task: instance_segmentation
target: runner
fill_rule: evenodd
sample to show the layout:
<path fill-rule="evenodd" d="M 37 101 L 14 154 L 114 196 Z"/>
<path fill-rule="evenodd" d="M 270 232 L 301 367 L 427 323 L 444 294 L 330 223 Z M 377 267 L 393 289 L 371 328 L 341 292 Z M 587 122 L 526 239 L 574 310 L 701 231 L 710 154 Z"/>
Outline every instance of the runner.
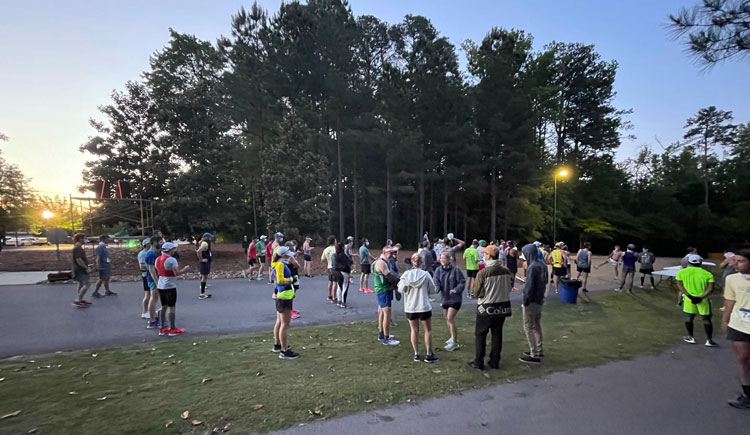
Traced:
<path fill-rule="evenodd" d="M 287 264 L 288 259 L 295 254 L 286 246 L 281 246 L 273 253 L 271 265 L 276 273 L 275 279 L 277 292 L 276 305 L 277 316 L 274 328 L 274 341 L 273 352 L 279 353 L 279 359 L 295 359 L 300 355 L 292 350 L 288 344 L 288 330 L 290 326 L 291 315 L 295 293 L 293 286 L 294 279 Z"/>
<path fill-rule="evenodd" d="M 171 337 L 179 335 L 185 332 L 185 328 L 177 328 L 175 319 L 176 315 L 175 311 L 177 296 L 177 276 L 184 274 L 190 268 L 187 265 L 180 270 L 177 259 L 173 257 L 177 250 L 177 245 L 171 242 L 167 242 L 162 245 L 162 253 L 156 261 L 155 267 L 159 276 L 157 286 L 161 302 L 160 319 L 161 327 L 159 331 L 160 336 L 167 335 Z M 166 328 L 166 320 L 168 314 L 170 327 Z"/>
<path fill-rule="evenodd" d="M 196 252 L 199 262 L 199 272 L 201 277 L 200 284 L 200 292 L 199 299 L 203 300 L 211 297 L 212 295 L 205 292 L 206 289 L 208 276 L 210 272 L 212 256 L 211 249 L 211 240 L 215 237 L 210 233 L 206 232 L 202 236 L 199 246 Z"/>
<path fill-rule="evenodd" d="M 400 344 L 390 332 L 391 320 L 391 309 L 393 294 L 391 287 L 398 279 L 397 275 L 393 273 L 388 264 L 388 260 L 398 251 L 393 247 L 384 247 L 382 255 L 378 258 L 374 264 L 375 271 L 374 276 L 374 290 L 377 296 L 378 302 L 378 340 L 385 345 L 396 345 Z"/>
<path fill-rule="evenodd" d="M 264 250 L 265 250 L 265 257 L 268 264 L 268 284 L 273 286 L 273 282 L 275 271 L 271 263 L 272 258 L 274 250 L 278 245 L 275 238 L 274 241 L 270 243 L 266 243 Z M 277 293 L 274 287 L 274 295 Z M 276 243 L 276 246 L 273 245 Z"/>
<path fill-rule="evenodd" d="M 334 268 L 337 278 L 337 306 L 340 308 L 347 308 L 347 299 L 350 282 L 349 281 L 349 276 L 351 272 L 352 259 L 346 253 L 346 246 L 339 243 L 336 248 L 336 253 L 334 259 Z"/>
<path fill-rule="evenodd" d="M 371 271 L 371 261 L 376 259 L 370 254 L 369 247 L 370 241 L 366 238 L 361 239 L 361 245 L 359 249 L 360 267 L 361 271 L 360 278 L 360 291 L 367 293 L 374 293 L 374 290 L 369 289 L 368 282 Z"/>
<path fill-rule="evenodd" d="M 96 283 L 94 292 L 92 294 L 93 297 L 98 298 L 102 297 L 99 291 L 103 283 L 105 290 L 104 296 L 110 296 L 118 294 L 110 290 L 111 269 L 111 265 L 107 246 L 110 240 L 108 235 L 105 234 L 100 236 L 100 242 L 96 249 L 96 263 L 99 274 L 99 278 Z"/>
<path fill-rule="evenodd" d="M 619 271 L 620 261 L 624 253 L 621 250 L 619 245 L 615 245 L 613 250 L 604 262 L 594 267 L 598 270 L 602 266 L 606 264 L 611 264 L 614 268 L 614 280 L 619 282 Z"/>
<path fill-rule="evenodd" d="M 145 260 L 147 271 L 147 282 L 150 292 L 150 297 L 148 307 L 149 319 L 146 328 L 148 329 L 159 328 L 160 324 L 159 316 L 157 318 L 156 304 L 161 299 L 157 288 L 158 277 L 158 273 L 155 266 L 160 251 L 162 247 L 162 240 L 161 236 L 154 236 L 150 239 L 151 249 L 146 253 Z"/>
<path fill-rule="evenodd" d="M 434 278 L 435 284 L 442 297 L 442 307 L 448 328 L 451 336 L 446 342 L 444 349 L 447 351 L 452 351 L 460 348 L 457 335 L 457 327 L 455 321 L 456 316 L 462 305 L 462 295 L 465 288 L 466 280 L 461 270 L 452 263 L 450 253 L 443 252 L 439 260 L 441 265 L 435 272 Z"/>
<path fill-rule="evenodd" d="M 588 278 L 591 271 L 591 242 L 584 242 L 583 247 L 577 252 L 575 261 L 577 266 L 577 280 L 582 280 L 582 291 L 588 294 L 587 285 Z"/>
<path fill-rule="evenodd" d="M 506 250 L 506 261 L 507 267 L 513 275 L 514 281 L 513 286 L 513 290 L 518 290 L 515 286 L 515 282 L 516 276 L 518 269 L 518 262 L 519 258 L 518 250 L 514 243 L 515 242 L 510 242 Z"/>
<path fill-rule="evenodd" d="M 266 248 L 266 242 L 267 238 L 265 235 L 261 235 L 256 245 L 257 256 L 259 263 L 258 273 L 257 276 L 257 280 L 262 280 L 262 273 L 264 265 L 266 262 L 266 258 L 265 254 Z"/>
<path fill-rule="evenodd" d="M 736 355 L 739 367 L 739 375 L 742 393 L 736 400 L 728 402 L 730 406 L 740 409 L 750 409 L 750 251 L 745 250 L 737 253 L 731 257 L 733 265 L 737 272 L 726 277 L 724 296 L 724 309 L 722 317 L 722 326 L 727 332 L 727 339 L 732 342 L 732 346 Z"/>
<path fill-rule="evenodd" d="M 311 253 L 313 248 L 311 245 L 311 237 L 306 237 L 302 247 L 303 251 L 304 261 L 304 273 L 306 277 L 312 277 L 311 272 L 311 264 L 312 266 Z"/>
<path fill-rule="evenodd" d="M 447 241 L 445 242 L 445 246 L 441 252 L 441 253 L 448 253 L 450 256 L 451 262 L 455 262 L 455 256 L 456 252 L 464 248 L 465 242 L 457 238 L 455 238 L 453 233 L 449 233 L 447 236 Z"/>
<path fill-rule="evenodd" d="M 726 278 L 730 275 L 737 273 L 736 268 L 734 264 L 735 260 L 734 258 L 735 254 L 732 250 L 724 250 L 724 260 L 720 263 L 719 267 L 723 270 L 721 282 L 721 286 L 724 287 L 725 285 Z"/>
<path fill-rule="evenodd" d="M 643 289 L 646 275 L 649 275 L 651 285 L 651 289 L 655 289 L 655 283 L 653 275 L 654 265 L 656 259 L 653 253 L 649 251 L 649 247 L 644 245 L 642 248 L 642 252 L 638 255 L 638 261 L 640 264 L 639 272 L 643 275 L 640 278 L 640 288 Z"/>
<path fill-rule="evenodd" d="M 423 361 L 431 364 L 439 359 L 433 353 L 432 344 L 431 324 L 432 308 L 429 295 L 438 291 L 429 273 L 421 268 L 422 255 L 414 254 L 411 259 L 414 268 L 404 273 L 398 284 L 398 291 L 403 294 L 405 316 L 409 322 L 411 334 L 411 342 L 414 353 L 413 362 Z M 424 323 L 424 333 L 425 355 L 423 360 L 419 353 L 419 333 L 420 321 Z"/>
<path fill-rule="evenodd" d="M 149 319 L 149 313 L 148 309 L 150 298 L 150 290 L 147 279 L 148 269 L 145 260 L 146 256 L 150 249 L 150 238 L 147 238 L 142 241 L 142 250 L 137 254 L 137 258 L 141 272 L 142 280 L 142 284 L 144 292 L 144 296 L 142 300 L 142 310 L 141 319 Z"/>
<path fill-rule="evenodd" d="M 564 259 L 564 263 L 566 268 L 566 277 L 571 278 L 572 278 L 572 276 L 571 271 L 572 267 L 570 259 L 571 254 L 567 245 L 563 243 L 562 250 L 563 255 Z"/>
<path fill-rule="evenodd" d="M 523 353 L 519 360 L 526 363 L 538 364 L 544 356 L 543 347 L 543 341 L 541 325 L 541 317 L 547 280 L 547 268 L 543 261 L 539 258 L 537 248 L 532 244 L 527 244 L 522 249 L 522 253 L 526 257 L 529 264 L 526 273 L 526 282 L 524 287 L 522 304 L 524 329 L 529 345 L 529 351 Z"/>
<path fill-rule="evenodd" d="M 435 259 L 439 259 L 442 252 L 444 248 L 444 243 L 443 239 L 436 239 L 436 243 L 435 241 L 434 245 Z"/>
<path fill-rule="evenodd" d="M 473 282 L 479 270 L 479 267 L 483 267 L 483 261 L 479 264 L 479 250 L 480 246 L 478 241 L 475 238 L 470 246 L 463 253 L 463 257 L 465 262 L 466 272 L 466 287 L 470 290 L 466 293 L 469 298 L 473 298 L 471 290 Z"/>
<path fill-rule="evenodd" d="M 512 286 L 512 277 L 510 271 L 498 263 L 499 249 L 495 246 L 490 246 L 485 249 L 484 253 L 486 266 L 484 270 L 480 271 L 474 283 L 473 292 L 478 299 L 475 332 L 475 359 L 468 363 L 470 367 L 480 370 L 484 370 L 484 360 L 486 348 L 486 337 L 491 330 L 492 335 L 489 367 L 493 369 L 499 369 L 502 347 L 502 331 L 506 316 L 511 316 L 510 294 Z"/>
<path fill-rule="evenodd" d="M 555 244 L 554 250 L 552 250 L 548 257 L 551 264 L 552 265 L 553 279 L 555 293 L 559 294 L 559 287 L 561 278 L 566 276 L 567 272 L 564 255 L 562 249 L 563 245 L 561 241 Z"/>
<path fill-rule="evenodd" d="M 336 250 L 336 237 L 331 235 L 327 238 L 328 245 L 322 253 L 320 260 L 327 264 L 328 280 L 328 300 L 332 303 L 336 303 L 336 290 L 337 282 L 333 267 L 333 261 Z"/>
<path fill-rule="evenodd" d="M 480 270 L 484 269 L 485 265 L 485 259 L 484 261 L 483 251 L 487 245 L 485 240 L 479 240 L 478 245 L 474 245 L 477 252 L 478 264 L 478 270 Z M 471 286 L 469 283 L 468 287 L 470 290 Z M 475 239 L 473 242 L 476 241 Z M 468 271 L 468 266 L 467 269 Z"/>
<path fill-rule="evenodd" d="M 430 245 L 429 241 L 423 241 L 421 250 L 419 253 L 421 259 L 419 267 L 427 272 L 432 276 L 434 272 L 434 268 L 433 253 L 432 249 L 430 249 Z"/>
<path fill-rule="evenodd" d="M 248 249 L 246 250 L 247 256 L 247 260 L 248 268 L 242 271 L 242 276 L 247 279 L 252 280 L 257 278 L 253 278 L 253 271 L 258 267 L 258 277 L 260 273 L 260 265 L 257 259 L 257 239 L 253 237 L 248 246 Z"/>
<path fill-rule="evenodd" d="M 689 259 L 690 255 L 697 255 L 698 253 L 698 249 L 694 247 L 689 247 L 688 246 L 686 255 L 681 259 L 681 266 L 683 269 L 689 267 Z"/>
<path fill-rule="evenodd" d="M 79 233 L 74 236 L 74 247 L 72 251 L 73 268 L 72 269 L 73 279 L 78 282 L 77 294 L 77 298 L 73 303 L 74 306 L 84 308 L 92 304 L 84 299 L 85 294 L 90 285 L 90 275 L 89 277 L 90 267 L 83 246 L 85 235 L 80 233 Z"/>
<path fill-rule="evenodd" d="M 280 260 L 285 263 L 290 270 L 293 280 L 292 286 L 296 295 L 299 290 L 300 286 L 299 274 L 300 266 L 296 258 L 297 253 L 296 248 L 296 241 L 290 241 L 286 243 L 287 248 L 289 248 L 291 255 L 287 257 L 284 257 Z M 291 314 L 291 319 L 296 321 L 300 316 L 300 312 L 296 309 L 292 307 Z M 274 293 L 275 295 L 278 289 L 274 288 Z"/>
<path fill-rule="evenodd" d="M 625 253 L 622 257 L 623 268 L 622 271 L 622 279 L 619 287 L 614 290 L 620 293 L 624 287 L 627 280 L 628 276 L 630 276 L 630 284 L 628 290 L 628 294 L 633 294 L 632 289 L 634 281 L 635 271 L 635 264 L 637 260 L 637 257 L 634 251 L 636 248 L 634 244 L 629 244 Z"/>
<path fill-rule="evenodd" d="M 688 267 L 680 270 L 677 274 L 676 279 L 677 285 L 683 297 L 683 312 L 686 317 L 685 324 L 688 334 L 683 340 L 687 343 L 694 344 L 696 343 L 693 332 L 694 328 L 693 322 L 697 313 L 702 316 L 707 340 L 704 346 L 711 347 L 716 347 L 717 345 L 712 339 L 713 327 L 711 317 L 711 304 L 708 296 L 713 289 L 713 285 L 714 281 L 713 274 L 702 268 L 702 257 L 696 254 L 691 254 L 688 259 Z"/>

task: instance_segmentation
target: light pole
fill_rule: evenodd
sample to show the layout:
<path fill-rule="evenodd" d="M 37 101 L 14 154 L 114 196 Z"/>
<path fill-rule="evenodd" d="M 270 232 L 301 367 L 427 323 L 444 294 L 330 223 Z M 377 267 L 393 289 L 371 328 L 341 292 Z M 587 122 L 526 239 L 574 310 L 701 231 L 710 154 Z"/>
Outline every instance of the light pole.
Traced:
<path fill-rule="evenodd" d="M 556 220 L 557 198 L 557 180 L 558 176 L 561 177 L 566 177 L 568 174 L 567 170 L 563 169 L 562 170 L 556 171 L 554 175 L 554 200 L 553 223 L 553 247 L 556 242 L 557 244 L 556 231 Z"/>

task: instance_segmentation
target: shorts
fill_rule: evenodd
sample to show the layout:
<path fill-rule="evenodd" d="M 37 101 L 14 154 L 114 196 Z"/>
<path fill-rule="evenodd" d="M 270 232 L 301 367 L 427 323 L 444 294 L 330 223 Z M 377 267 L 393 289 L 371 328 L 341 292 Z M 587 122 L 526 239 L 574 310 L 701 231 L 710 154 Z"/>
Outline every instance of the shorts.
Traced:
<path fill-rule="evenodd" d="M 209 262 L 200 262 L 199 265 L 199 271 L 201 275 L 208 275 L 210 272 L 211 264 L 210 260 Z"/>
<path fill-rule="evenodd" d="M 727 340 L 731 341 L 740 342 L 750 342 L 750 335 L 732 328 L 733 327 L 727 327 Z"/>
<path fill-rule="evenodd" d="M 456 302 L 458 303 L 452 303 L 442 304 L 442 308 L 445 310 L 452 308 L 456 310 L 457 311 L 461 309 L 462 303 L 460 302 Z"/>
<path fill-rule="evenodd" d="M 147 280 L 148 287 L 150 291 L 154 291 L 157 290 L 156 283 L 157 282 L 149 281 Z"/>
<path fill-rule="evenodd" d="M 337 280 L 335 272 L 332 268 L 328 268 L 327 270 L 328 274 L 328 281 L 331 282 L 337 282 Z"/>
<path fill-rule="evenodd" d="M 409 320 L 422 320 L 422 321 L 430 319 L 432 316 L 432 311 L 425 311 L 427 312 L 405 313 L 406 318 Z"/>
<path fill-rule="evenodd" d="M 149 292 L 150 290 L 148 283 L 147 277 L 146 276 L 142 276 L 142 279 L 143 289 L 145 292 Z"/>
<path fill-rule="evenodd" d="M 651 275 L 654 269 L 652 268 L 641 267 L 640 269 L 640 273 L 644 274 L 648 274 Z"/>
<path fill-rule="evenodd" d="M 291 311 L 293 308 L 293 299 L 279 299 L 277 298 L 275 302 L 276 309 L 278 313 L 283 313 L 287 311 Z"/>
<path fill-rule="evenodd" d="M 711 304 L 709 298 L 703 299 L 699 304 L 693 304 L 687 296 L 683 295 L 683 312 L 685 315 L 692 316 L 698 314 L 705 318 L 711 318 Z"/>
<path fill-rule="evenodd" d="M 631 273 L 634 274 L 635 272 L 635 268 L 633 265 L 632 267 L 630 266 L 623 265 L 623 267 L 622 271 L 624 275 Z"/>
<path fill-rule="evenodd" d="M 111 277 L 111 269 L 110 265 L 99 270 L 99 278 L 102 279 L 106 279 Z"/>
<path fill-rule="evenodd" d="M 583 267 L 578 266 L 577 269 L 578 272 L 581 273 L 591 273 L 591 266 Z"/>
<path fill-rule="evenodd" d="M 306 254 L 302 255 L 304 256 L 304 261 L 310 262 L 312 261 L 311 256 L 312 255 Z"/>
<path fill-rule="evenodd" d="M 158 289 L 159 293 L 160 301 L 162 306 L 173 307 L 176 305 L 177 295 L 176 287 L 171 289 Z"/>
<path fill-rule="evenodd" d="M 266 263 L 265 262 L 265 257 L 261 256 L 262 257 L 258 257 L 258 260 L 260 264 Z"/>
<path fill-rule="evenodd" d="M 391 291 L 386 291 L 382 293 L 377 293 L 378 306 L 381 308 L 391 307 L 392 303 L 393 296 L 393 292 Z"/>
<path fill-rule="evenodd" d="M 553 274 L 556 276 L 563 276 L 567 275 L 567 269 L 564 267 L 553 267 Z"/>
<path fill-rule="evenodd" d="M 371 274 L 371 264 L 369 263 L 364 263 L 366 264 L 361 264 L 361 273 L 364 274 Z"/>
<path fill-rule="evenodd" d="M 466 274 L 468 278 L 476 278 L 477 274 L 478 274 L 478 270 L 466 270 Z"/>
<path fill-rule="evenodd" d="M 87 273 L 80 273 L 73 278 L 76 282 L 77 281 L 82 284 L 89 282 L 90 278 L 89 274 Z"/>
<path fill-rule="evenodd" d="M 252 258 L 248 260 L 248 264 L 251 266 L 252 266 L 258 263 L 257 258 Z"/>

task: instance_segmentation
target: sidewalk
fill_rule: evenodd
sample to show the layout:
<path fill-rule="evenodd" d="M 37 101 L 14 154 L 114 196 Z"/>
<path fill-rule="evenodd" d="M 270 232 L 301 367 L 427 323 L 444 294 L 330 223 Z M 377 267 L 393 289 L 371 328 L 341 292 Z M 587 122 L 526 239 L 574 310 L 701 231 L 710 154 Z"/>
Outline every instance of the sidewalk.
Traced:
<path fill-rule="evenodd" d="M 47 275 L 50 273 L 55 273 L 58 271 L 38 271 L 36 272 L 0 272 L 0 286 L 19 285 L 28 285 L 41 283 L 47 281 Z"/>
<path fill-rule="evenodd" d="M 734 355 L 727 341 L 719 339 L 720 348 L 707 348 L 701 345 L 678 345 L 662 354 L 643 356 L 627 361 L 619 361 L 602 366 L 557 373 L 542 378 L 530 379 L 428 400 L 414 404 L 402 405 L 299 426 L 280 433 L 291 434 L 410 434 L 421 433 L 458 435 L 463 434 L 553 434 L 557 435 L 628 434 L 682 435 L 695 433 L 726 434 L 747 433 L 750 423 L 750 411 L 733 409 L 726 401 L 739 395 Z M 518 355 L 503 355 L 515 359 Z"/>

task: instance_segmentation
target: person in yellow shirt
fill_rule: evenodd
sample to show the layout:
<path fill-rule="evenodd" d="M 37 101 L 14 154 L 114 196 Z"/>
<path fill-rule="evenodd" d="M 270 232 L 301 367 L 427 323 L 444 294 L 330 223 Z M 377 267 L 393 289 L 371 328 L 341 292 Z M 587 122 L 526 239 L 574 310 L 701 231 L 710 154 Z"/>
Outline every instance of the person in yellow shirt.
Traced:
<path fill-rule="evenodd" d="M 561 242 L 556 243 L 554 248 L 549 255 L 549 260 L 552 266 L 553 273 L 553 277 L 555 293 L 559 293 L 559 289 L 560 279 L 567 275 L 567 268 L 562 248 L 564 244 Z"/>
<path fill-rule="evenodd" d="M 337 242 L 335 236 L 329 236 L 327 241 L 328 246 L 323 250 L 321 257 L 321 262 L 326 262 L 328 274 L 328 300 L 332 303 L 336 303 L 336 297 L 337 281 L 333 267 L 333 259 L 336 252 L 335 246 Z"/>
<path fill-rule="evenodd" d="M 742 394 L 736 400 L 728 402 L 730 406 L 740 409 L 750 409 L 750 250 L 745 250 L 733 255 L 733 265 L 737 273 L 732 274 L 726 277 L 724 295 L 724 310 L 722 316 L 722 328 L 727 331 L 727 338 L 731 343 L 737 357 Z"/>

